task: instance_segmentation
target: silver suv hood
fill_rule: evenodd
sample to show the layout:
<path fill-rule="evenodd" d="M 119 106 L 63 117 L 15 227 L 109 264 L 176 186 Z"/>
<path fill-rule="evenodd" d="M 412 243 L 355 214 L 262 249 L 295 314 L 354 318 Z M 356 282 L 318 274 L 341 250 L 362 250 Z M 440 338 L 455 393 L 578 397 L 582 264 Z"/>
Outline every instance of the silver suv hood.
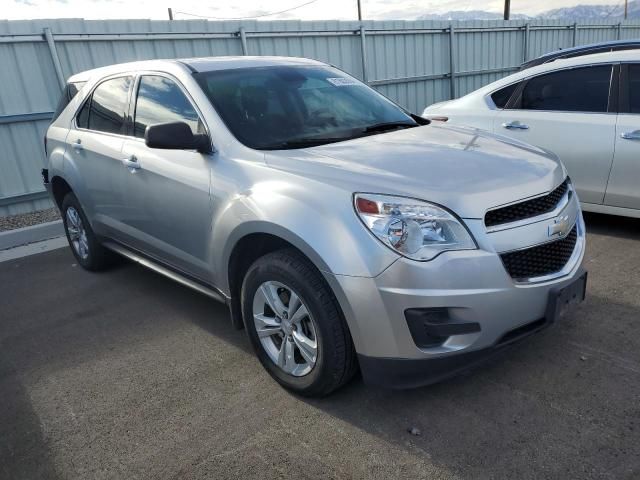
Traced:
<path fill-rule="evenodd" d="M 482 218 L 487 209 L 550 191 L 564 180 L 566 172 L 555 156 L 543 150 L 480 130 L 463 127 L 432 124 L 427 126 L 408 129 L 300 150 L 267 151 L 266 160 L 270 166 L 327 182 L 348 190 L 403 195 L 430 201 L 445 206 L 464 218 Z"/>

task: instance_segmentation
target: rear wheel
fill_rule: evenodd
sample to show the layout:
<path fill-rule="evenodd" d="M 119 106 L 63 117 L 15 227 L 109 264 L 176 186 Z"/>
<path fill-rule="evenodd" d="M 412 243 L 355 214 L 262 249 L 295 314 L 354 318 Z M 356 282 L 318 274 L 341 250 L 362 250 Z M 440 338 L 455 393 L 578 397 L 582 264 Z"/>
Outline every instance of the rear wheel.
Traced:
<path fill-rule="evenodd" d="M 261 363 L 276 381 L 287 388 L 306 396 L 320 396 L 328 394 L 350 380 L 358 367 L 352 341 L 336 300 L 321 274 L 307 260 L 294 250 L 283 250 L 268 254 L 257 260 L 249 269 L 242 285 L 242 300 L 243 316 L 248 335 Z"/>
<path fill-rule="evenodd" d="M 64 197 L 61 209 L 62 217 L 66 235 L 73 254 L 80 265 L 87 270 L 96 271 L 104 268 L 108 264 L 112 254 L 106 249 L 101 244 L 94 233 L 79 202 L 74 194 L 70 192 Z"/>

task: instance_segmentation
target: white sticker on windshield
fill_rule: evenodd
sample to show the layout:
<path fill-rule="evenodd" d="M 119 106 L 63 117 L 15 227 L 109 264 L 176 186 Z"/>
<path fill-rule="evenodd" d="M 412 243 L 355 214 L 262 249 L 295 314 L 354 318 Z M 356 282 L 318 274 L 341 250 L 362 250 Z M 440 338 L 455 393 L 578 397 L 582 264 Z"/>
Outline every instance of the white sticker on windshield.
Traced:
<path fill-rule="evenodd" d="M 334 85 L 339 87 L 342 86 L 347 86 L 360 85 L 360 83 L 356 80 L 352 78 L 340 77 L 336 77 L 334 78 L 327 78 L 326 80 L 333 84 Z"/>

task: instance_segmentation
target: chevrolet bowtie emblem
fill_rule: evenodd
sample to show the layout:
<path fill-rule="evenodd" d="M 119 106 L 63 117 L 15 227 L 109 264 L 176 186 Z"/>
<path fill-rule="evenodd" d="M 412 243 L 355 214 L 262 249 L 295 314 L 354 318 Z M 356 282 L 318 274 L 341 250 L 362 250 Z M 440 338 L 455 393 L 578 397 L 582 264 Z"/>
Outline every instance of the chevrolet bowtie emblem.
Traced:
<path fill-rule="evenodd" d="M 552 224 L 548 226 L 548 236 L 550 237 L 557 236 L 561 236 L 565 235 L 568 231 L 570 226 L 568 214 L 560 217 L 556 218 Z"/>

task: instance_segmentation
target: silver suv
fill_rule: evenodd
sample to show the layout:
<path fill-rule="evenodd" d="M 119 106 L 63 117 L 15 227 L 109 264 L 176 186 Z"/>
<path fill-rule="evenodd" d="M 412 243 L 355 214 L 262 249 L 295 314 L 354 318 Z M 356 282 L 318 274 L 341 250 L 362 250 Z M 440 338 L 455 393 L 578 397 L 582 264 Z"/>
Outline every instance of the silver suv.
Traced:
<path fill-rule="evenodd" d="M 513 342 L 554 322 L 570 305 L 583 299 L 587 277 L 581 267 L 585 246 L 585 230 L 578 200 L 564 168 L 552 154 L 525 144 L 472 129 L 432 123 L 410 113 L 337 68 L 307 59 L 262 57 L 218 58 L 149 61 L 109 66 L 73 76 L 46 136 L 47 167 L 43 172 L 44 182 L 61 211 L 70 245 L 78 262 L 89 271 L 104 268 L 116 252 L 229 305 L 233 326 L 245 329 L 261 363 L 281 385 L 305 395 L 325 395 L 346 383 L 359 368 L 366 382 L 398 388 L 430 384 L 486 359 Z"/>

